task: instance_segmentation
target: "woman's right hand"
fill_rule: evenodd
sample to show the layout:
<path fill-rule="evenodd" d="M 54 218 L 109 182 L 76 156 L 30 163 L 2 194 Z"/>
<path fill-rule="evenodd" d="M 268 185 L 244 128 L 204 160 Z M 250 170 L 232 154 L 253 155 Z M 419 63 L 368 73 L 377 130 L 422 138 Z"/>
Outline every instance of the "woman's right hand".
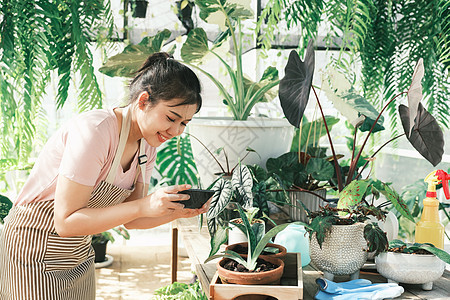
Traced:
<path fill-rule="evenodd" d="M 186 194 L 178 194 L 179 191 L 190 189 L 192 185 L 186 184 L 178 185 L 163 187 L 159 189 L 153 193 L 143 198 L 141 212 L 143 215 L 143 217 L 158 217 L 171 214 L 176 210 L 185 208 L 183 204 L 175 202 L 173 201 L 187 200 L 191 197 Z"/>

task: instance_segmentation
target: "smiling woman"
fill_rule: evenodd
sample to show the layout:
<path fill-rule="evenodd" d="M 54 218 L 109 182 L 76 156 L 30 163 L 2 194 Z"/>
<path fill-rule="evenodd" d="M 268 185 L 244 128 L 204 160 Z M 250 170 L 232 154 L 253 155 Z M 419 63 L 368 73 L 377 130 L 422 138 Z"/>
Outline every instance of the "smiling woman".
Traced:
<path fill-rule="evenodd" d="M 177 193 L 190 188 L 188 184 L 164 187 L 147 196 L 148 186 L 156 155 L 156 148 L 169 139 L 182 133 L 186 125 L 201 107 L 200 82 L 192 70 L 173 59 L 166 53 L 156 53 L 148 58 L 130 84 L 130 102 L 127 106 L 113 109 L 95 110 L 80 114 L 55 133 L 46 144 L 6 221 L 0 240 L 0 298 L 5 300 L 36 299 L 95 299 L 94 253 L 90 242 L 92 234 L 99 233 L 123 224 L 128 228 L 152 228 L 179 218 L 192 217 L 207 211 L 209 202 L 199 209 L 185 209 L 183 204 L 175 202 L 189 199 L 189 195 Z"/>

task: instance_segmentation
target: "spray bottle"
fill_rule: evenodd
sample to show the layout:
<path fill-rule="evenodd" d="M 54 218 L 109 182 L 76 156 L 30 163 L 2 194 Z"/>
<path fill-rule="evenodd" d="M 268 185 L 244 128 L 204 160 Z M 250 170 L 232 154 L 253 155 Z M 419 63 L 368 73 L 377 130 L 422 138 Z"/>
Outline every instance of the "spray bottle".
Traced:
<path fill-rule="evenodd" d="M 436 184 L 442 183 L 443 190 L 446 198 L 450 199 L 449 187 L 448 180 L 450 179 L 450 175 L 441 169 L 428 174 L 424 181 L 428 183 L 428 187 L 426 197 L 423 201 L 423 207 L 421 219 L 416 225 L 415 230 L 415 242 L 420 243 L 431 243 L 438 248 L 443 249 L 444 247 L 444 227 L 440 222 L 438 210 L 439 210 L 439 201 L 436 197 Z"/>

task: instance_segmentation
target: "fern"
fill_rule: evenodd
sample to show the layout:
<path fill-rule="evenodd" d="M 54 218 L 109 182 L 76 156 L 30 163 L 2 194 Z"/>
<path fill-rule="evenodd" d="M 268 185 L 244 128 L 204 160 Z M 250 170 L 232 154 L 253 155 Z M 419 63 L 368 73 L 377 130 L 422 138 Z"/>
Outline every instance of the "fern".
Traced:
<path fill-rule="evenodd" d="M 68 1 L 60 0 L 51 1 L 43 0 L 5 0 L 0 3 L 0 13 L 2 17 L 0 27 L 0 97 L 1 104 L 0 115 L 0 130 L 2 137 L 0 144 L 1 155 L 0 168 L 2 172 L 15 168 L 29 168 L 30 157 L 37 144 L 41 145 L 47 134 L 45 127 L 47 121 L 42 109 L 41 100 L 50 81 L 50 74 L 55 70 L 58 76 L 58 90 L 56 98 L 57 108 L 63 107 L 68 97 L 68 91 L 73 78 L 79 77 L 79 106 L 82 110 L 102 106 L 102 95 L 99 89 L 92 64 L 92 54 L 89 47 L 97 33 L 96 25 L 102 24 L 105 29 L 103 42 L 112 36 L 113 25 L 109 0 L 92 0 L 80 2 L 73 0 Z"/>

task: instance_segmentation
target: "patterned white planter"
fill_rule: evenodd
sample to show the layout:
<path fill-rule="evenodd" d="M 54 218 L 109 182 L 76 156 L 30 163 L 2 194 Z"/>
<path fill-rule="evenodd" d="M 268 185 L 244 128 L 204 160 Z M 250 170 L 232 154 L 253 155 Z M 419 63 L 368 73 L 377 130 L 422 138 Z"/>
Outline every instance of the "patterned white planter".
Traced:
<path fill-rule="evenodd" d="M 363 234 L 365 224 L 361 223 L 357 223 L 352 225 L 333 225 L 330 233 L 326 236 L 321 249 L 314 233 L 310 245 L 310 254 L 311 260 L 324 274 L 326 279 L 333 280 L 335 275 L 350 275 L 352 280 L 359 278 L 359 269 L 363 266 L 367 259 L 367 244 Z"/>
<path fill-rule="evenodd" d="M 431 290 L 433 285 L 433 281 L 437 280 L 443 275 L 446 265 L 445 263 L 434 255 L 430 255 L 408 254 L 404 253 L 382 252 L 375 259 L 377 270 L 381 275 L 388 279 L 389 282 L 397 282 L 412 284 L 421 284 L 423 290 Z"/>

